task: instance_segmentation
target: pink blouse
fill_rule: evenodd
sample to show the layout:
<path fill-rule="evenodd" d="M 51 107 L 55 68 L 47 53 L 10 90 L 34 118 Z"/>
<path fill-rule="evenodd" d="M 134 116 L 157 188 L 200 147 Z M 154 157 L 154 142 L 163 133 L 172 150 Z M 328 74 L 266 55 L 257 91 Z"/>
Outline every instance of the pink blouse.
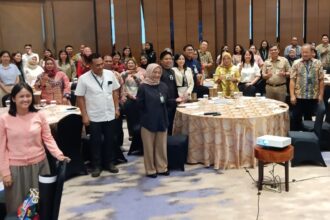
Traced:
<path fill-rule="evenodd" d="M 61 151 L 58 147 L 51 133 L 50 128 L 43 113 L 39 112 L 31 112 L 23 116 L 17 115 L 15 117 L 7 113 L 0 116 L 0 174 L 3 176 L 11 175 L 9 167 L 12 166 L 25 166 L 35 164 L 40 162 L 46 158 L 45 149 L 43 143 L 54 157 L 58 158 L 64 154 Z"/>
<path fill-rule="evenodd" d="M 49 79 L 44 87 L 41 86 L 41 78 L 44 74 L 48 73 L 44 73 L 40 75 L 39 75 L 34 88 L 42 90 L 41 91 L 41 99 L 46 99 L 48 104 L 52 100 L 56 100 L 57 104 L 62 104 L 62 101 L 64 94 L 71 94 L 70 84 L 69 79 L 64 72 L 60 71 L 56 73 L 56 74 L 53 78 L 49 77 Z"/>

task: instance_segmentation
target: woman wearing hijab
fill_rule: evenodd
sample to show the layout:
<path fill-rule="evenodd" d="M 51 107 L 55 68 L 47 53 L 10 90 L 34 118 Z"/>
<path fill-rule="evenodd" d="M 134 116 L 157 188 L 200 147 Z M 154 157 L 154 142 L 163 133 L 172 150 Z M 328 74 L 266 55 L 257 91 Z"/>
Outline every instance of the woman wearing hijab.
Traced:
<path fill-rule="evenodd" d="M 55 60 L 51 58 L 46 58 L 45 60 L 44 73 L 38 76 L 37 80 L 35 84 L 35 88 L 38 90 L 41 90 L 41 98 L 46 100 L 48 104 L 52 100 L 56 100 L 56 103 L 59 104 L 69 105 L 70 103 L 69 98 L 70 100 L 70 93 L 71 93 L 69 84 L 69 80 L 65 73 L 61 71 L 58 70 Z"/>
<path fill-rule="evenodd" d="M 167 166 L 167 136 L 168 120 L 166 104 L 167 98 L 167 93 L 168 93 L 166 84 L 160 81 L 162 73 L 162 68 L 157 64 L 149 64 L 146 71 L 146 76 L 139 88 L 137 95 L 137 100 L 140 112 L 141 135 L 144 149 L 144 163 L 147 177 L 156 178 L 157 174 L 168 176 L 169 172 Z"/>
<path fill-rule="evenodd" d="M 27 63 L 26 64 L 24 68 L 24 77 L 26 82 L 33 88 L 36 81 L 38 76 L 44 72 L 43 68 L 42 67 L 38 65 L 37 58 L 36 56 L 33 56 L 29 58 Z"/>
<path fill-rule="evenodd" d="M 240 79 L 240 75 L 237 67 L 232 64 L 232 58 L 230 54 L 226 52 L 225 51 L 222 55 L 222 61 L 220 65 L 218 66 L 214 75 L 214 80 L 218 85 L 218 89 L 219 91 L 223 91 L 225 96 L 230 97 L 233 92 L 238 91 L 238 86 L 237 86 Z"/>

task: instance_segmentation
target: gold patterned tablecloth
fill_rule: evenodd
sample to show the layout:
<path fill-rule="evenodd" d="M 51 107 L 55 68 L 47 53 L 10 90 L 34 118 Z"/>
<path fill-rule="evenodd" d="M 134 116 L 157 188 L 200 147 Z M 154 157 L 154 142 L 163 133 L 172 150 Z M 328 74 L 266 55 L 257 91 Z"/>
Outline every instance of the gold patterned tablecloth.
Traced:
<path fill-rule="evenodd" d="M 189 136 L 189 145 L 187 163 L 201 163 L 207 166 L 214 165 L 214 169 L 222 169 L 248 167 L 255 167 L 256 163 L 253 150 L 256 143 L 256 138 L 266 134 L 271 135 L 286 136 L 289 129 L 289 120 L 288 107 L 285 103 L 270 99 L 250 97 L 242 97 L 238 99 L 202 100 L 196 103 L 185 104 L 178 107 L 176 112 L 173 129 L 173 134 L 185 134 Z M 205 116 L 204 112 L 220 112 L 221 116 Z"/>

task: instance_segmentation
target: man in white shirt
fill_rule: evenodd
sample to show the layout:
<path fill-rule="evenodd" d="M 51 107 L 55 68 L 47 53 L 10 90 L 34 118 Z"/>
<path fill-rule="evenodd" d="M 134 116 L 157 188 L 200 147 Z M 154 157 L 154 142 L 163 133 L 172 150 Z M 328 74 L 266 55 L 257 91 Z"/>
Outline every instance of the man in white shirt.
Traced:
<path fill-rule="evenodd" d="M 24 48 L 26 52 L 26 53 L 22 55 L 23 68 L 27 63 L 28 61 L 32 56 L 36 56 L 37 58 L 37 63 L 39 63 L 39 55 L 37 53 L 33 53 L 32 49 L 32 45 L 30 44 L 25 44 Z"/>
<path fill-rule="evenodd" d="M 82 114 L 82 119 L 85 126 L 89 126 L 92 158 L 93 171 L 91 172 L 92 177 L 97 177 L 101 174 L 102 161 L 109 165 L 109 171 L 113 173 L 119 173 L 113 162 L 114 158 L 115 147 L 114 142 L 115 126 L 114 119 L 119 117 L 119 89 L 120 85 L 117 80 L 114 73 L 109 70 L 103 69 L 104 65 L 103 59 L 100 55 L 93 53 L 89 58 L 91 69 L 79 78 L 75 94 L 77 97 L 77 102 Z M 104 138 L 104 144 L 102 144 L 102 135 Z"/>

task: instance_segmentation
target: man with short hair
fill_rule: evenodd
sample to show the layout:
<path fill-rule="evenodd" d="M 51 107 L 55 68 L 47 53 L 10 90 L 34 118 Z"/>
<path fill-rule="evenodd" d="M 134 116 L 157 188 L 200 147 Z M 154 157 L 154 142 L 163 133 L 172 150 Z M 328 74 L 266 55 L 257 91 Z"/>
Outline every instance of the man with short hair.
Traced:
<path fill-rule="evenodd" d="M 103 57 L 104 63 L 104 68 L 110 70 L 112 70 L 113 66 L 113 61 L 112 56 L 107 54 L 108 55 L 104 55 Z"/>
<path fill-rule="evenodd" d="M 212 68 L 213 62 L 213 61 L 211 53 L 208 50 L 207 52 L 208 46 L 208 41 L 204 40 L 203 39 L 200 43 L 200 49 L 198 51 L 200 57 L 202 68 L 203 66 L 205 76 L 212 79 L 213 75 L 210 71 L 211 66 Z"/>
<path fill-rule="evenodd" d="M 298 58 L 302 57 L 301 56 L 301 47 L 302 46 L 298 45 L 298 41 L 297 37 L 292 37 L 291 44 L 286 47 L 284 51 L 284 57 L 287 57 L 289 55 L 289 51 L 292 49 L 294 49 L 296 52 L 297 59 Z"/>
<path fill-rule="evenodd" d="M 116 128 L 114 119 L 119 117 L 119 90 L 120 86 L 113 72 L 109 70 L 104 70 L 104 63 L 102 57 L 94 53 L 89 58 L 91 69 L 79 78 L 75 94 L 77 98 L 78 105 L 80 109 L 84 125 L 89 127 L 90 134 L 93 171 L 91 172 L 92 177 L 97 177 L 100 175 L 102 166 L 102 161 L 105 161 L 106 165 L 110 172 L 114 173 L 118 173 L 118 170 L 114 164 L 114 156 L 115 145 L 114 134 L 116 133 L 115 128 Z M 102 135 L 104 139 L 104 144 L 102 144 Z"/>
<path fill-rule="evenodd" d="M 318 123 L 322 124 L 325 108 L 323 99 L 324 89 L 324 75 L 323 71 L 322 64 L 319 60 L 312 58 L 312 48 L 310 44 L 305 44 L 302 48 L 302 58 L 295 61 L 292 67 L 290 78 L 290 101 L 293 106 L 292 117 L 292 130 L 302 130 L 302 116 L 310 118 L 316 111 L 316 114 L 322 114 L 315 118 L 318 120 L 314 123 Z"/>
<path fill-rule="evenodd" d="M 39 63 L 39 55 L 37 53 L 33 53 L 32 46 L 31 44 L 25 44 L 24 47 L 26 54 L 25 52 L 22 56 L 23 67 L 27 64 L 28 60 L 34 56 L 38 57 L 37 58 L 37 63 Z"/>
<path fill-rule="evenodd" d="M 186 66 L 190 68 L 192 70 L 194 82 L 194 86 L 193 93 L 197 93 L 197 97 L 200 98 L 202 98 L 204 94 L 207 95 L 209 94 L 209 89 L 206 87 L 202 85 L 203 79 L 202 71 L 200 62 L 198 60 L 194 59 L 194 47 L 190 44 L 188 44 L 183 47 L 183 50 L 185 58 L 185 62 Z"/>
<path fill-rule="evenodd" d="M 323 34 L 322 37 L 322 43 L 317 46 L 316 49 L 318 53 L 320 56 L 321 61 L 323 66 L 323 69 L 327 71 L 327 73 L 330 73 L 330 51 L 329 40 L 329 36 L 327 34 Z"/>
<path fill-rule="evenodd" d="M 280 53 L 279 46 L 277 45 L 272 45 L 269 50 L 270 58 L 264 62 L 264 64 L 262 70 L 262 76 L 266 81 L 266 97 L 269 98 L 278 100 L 284 102 L 286 101 L 287 89 L 286 83 L 289 76 L 290 66 L 288 60 L 284 57 L 279 56 L 279 51 Z"/>
<path fill-rule="evenodd" d="M 80 52 L 75 54 L 73 57 L 73 60 L 76 62 L 80 61 L 82 58 L 83 53 L 84 55 L 84 50 L 86 46 L 85 44 L 81 44 L 79 50 L 80 48 Z"/>

